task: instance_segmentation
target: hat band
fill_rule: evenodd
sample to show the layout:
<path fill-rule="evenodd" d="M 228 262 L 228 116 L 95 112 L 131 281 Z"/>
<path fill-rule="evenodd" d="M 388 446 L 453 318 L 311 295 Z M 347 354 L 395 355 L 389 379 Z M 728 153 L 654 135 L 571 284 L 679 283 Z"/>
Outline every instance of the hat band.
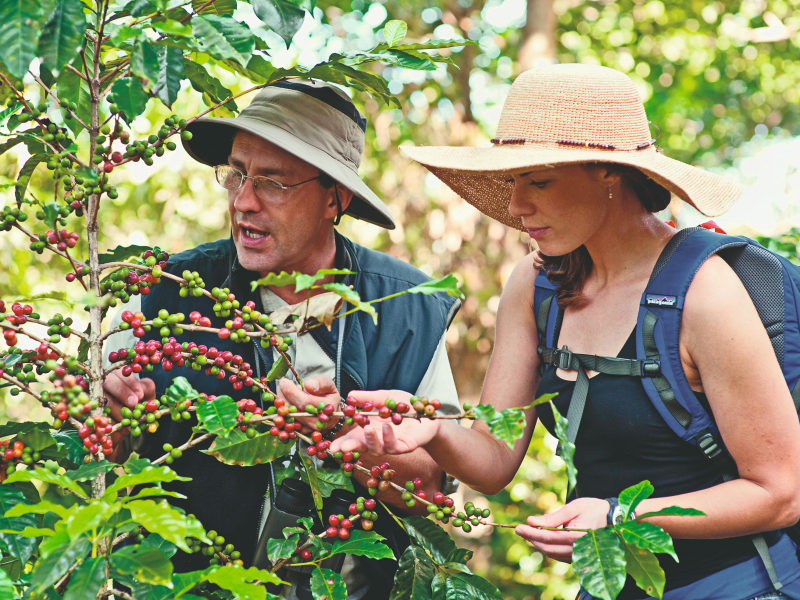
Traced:
<path fill-rule="evenodd" d="M 594 149 L 609 150 L 628 152 L 633 152 L 645 149 L 656 144 L 657 139 L 652 139 L 646 142 L 641 143 L 634 148 L 619 148 L 612 144 L 596 142 L 590 142 L 566 140 L 544 140 L 521 138 L 494 138 L 490 140 L 493 145 L 513 145 L 536 144 L 553 144 L 577 147 L 585 147 Z"/>

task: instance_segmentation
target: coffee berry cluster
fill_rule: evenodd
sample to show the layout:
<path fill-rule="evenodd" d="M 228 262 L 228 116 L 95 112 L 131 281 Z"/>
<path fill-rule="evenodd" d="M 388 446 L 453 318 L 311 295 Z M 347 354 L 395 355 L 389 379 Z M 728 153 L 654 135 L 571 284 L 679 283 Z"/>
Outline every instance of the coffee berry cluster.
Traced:
<path fill-rule="evenodd" d="M 26 213 L 22 212 L 20 208 L 5 206 L 0 214 L 0 231 L 10 231 L 16 222 L 22 222 L 26 221 L 28 217 Z"/>
<path fill-rule="evenodd" d="M 33 312 L 32 306 L 28 305 L 23 305 L 18 302 L 13 303 L 11 307 L 12 315 L 5 315 L 6 307 L 4 302 L 0 299 L 0 322 L 5 321 L 12 325 L 19 327 L 27 323 L 28 317 L 38 319 L 39 315 Z M 4 329 L 3 335 L 7 345 L 10 347 L 16 346 L 18 340 L 15 329 Z"/>
<path fill-rule="evenodd" d="M 228 543 L 223 536 L 212 530 L 207 533 L 207 537 L 212 543 L 208 544 L 194 538 L 187 538 L 186 543 L 191 549 L 192 553 L 201 553 L 205 556 L 209 556 L 209 565 L 216 565 L 242 567 L 243 563 L 240 552 L 236 550 L 233 544 Z M 188 518 L 194 518 L 192 514 Z"/>
<path fill-rule="evenodd" d="M 355 503 L 351 504 L 348 509 L 349 515 L 335 514 L 329 515 L 328 520 L 329 527 L 325 530 L 325 536 L 329 538 L 336 538 L 344 540 L 349 539 L 351 530 L 355 523 L 359 523 L 362 529 L 366 531 L 372 530 L 378 515 L 375 511 L 377 504 L 375 500 L 371 498 L 358 497 Z"/>
<path fill-rule="evenodd" d="M 104 455 L 109 456 L 113 451 L 113 442 L 110 435 L 114 426 L 109 421 L 107 416 L 102 415 L 94 417 L 88 417 L 81 428 L 78 430 L 78 434 L 84 446 L 88 449 L 91 454 L 96 454 L 101 451 Z"/>
<path fill-rule="evenodd" d="M 159 284 L 167 261 L 170 255 L 156 247 L 152 250 L 147 250 L 141 257 L 134 257 L 130 259 L 130 263 L 146 266 L 150 268 L 138 270 L 134 268 L 122 267 L 114 271 L 100 283 L 101 294 L 110 293 L 124 303 L 128 302 L 132 296 L 140 294 L 145 295 L 149 294 L 151 286 Z"/>

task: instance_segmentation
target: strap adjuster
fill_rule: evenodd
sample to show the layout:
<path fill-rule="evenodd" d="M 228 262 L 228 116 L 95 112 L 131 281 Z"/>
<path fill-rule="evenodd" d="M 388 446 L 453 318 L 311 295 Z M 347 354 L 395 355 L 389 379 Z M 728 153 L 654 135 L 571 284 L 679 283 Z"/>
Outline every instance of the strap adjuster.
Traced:
<path fill-rule="evenodd" d="M 715 459 L 721 453 L 721 449 L 712 435 L 708 432 L 705 432 L 696 438 L 698 445 L 709 459 Z"/>
<path fill-rule="evenodd" d="M 653 377 L 657 376 L 661 374 L 659 361 L 655 360 L 646 360 L 641 362 L 642 374 L 643 377 Z"/>
<path fill-rule="evenodd" d="M 572 363 L 573 353 L 569 351 L 566 345 L 561 348 L 554 353 L 557 355 L 557 368 L 564 370 L 571 370 L 570 364 Z"/>

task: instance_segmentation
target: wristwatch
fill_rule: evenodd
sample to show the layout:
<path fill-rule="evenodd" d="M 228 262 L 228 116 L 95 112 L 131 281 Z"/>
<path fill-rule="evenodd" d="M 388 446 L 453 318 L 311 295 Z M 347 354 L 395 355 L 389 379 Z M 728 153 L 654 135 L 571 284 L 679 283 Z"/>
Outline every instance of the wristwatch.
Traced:
<path fill-rule="evenodd" d="M 617 497 L 612 497 L 604 499 L 609 503 L 610 507 L 607 516 L 607 525 L 610 526 L 623 524 L 624 520 L 623 510 Z M 631 510 L 628 515 L 628 521 L 636 518 L 635 512 Z"/>

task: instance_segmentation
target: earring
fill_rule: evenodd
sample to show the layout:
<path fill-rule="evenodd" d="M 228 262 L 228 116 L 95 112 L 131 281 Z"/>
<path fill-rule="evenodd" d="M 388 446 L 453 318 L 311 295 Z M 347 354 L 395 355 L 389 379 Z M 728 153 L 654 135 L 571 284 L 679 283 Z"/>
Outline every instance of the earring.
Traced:
<path fill-rule="evenodd" d="M 612 200 L 613 198 L 611 189 L 609 186 L 608 191 L 608 196 L 609 200 Z"/>

